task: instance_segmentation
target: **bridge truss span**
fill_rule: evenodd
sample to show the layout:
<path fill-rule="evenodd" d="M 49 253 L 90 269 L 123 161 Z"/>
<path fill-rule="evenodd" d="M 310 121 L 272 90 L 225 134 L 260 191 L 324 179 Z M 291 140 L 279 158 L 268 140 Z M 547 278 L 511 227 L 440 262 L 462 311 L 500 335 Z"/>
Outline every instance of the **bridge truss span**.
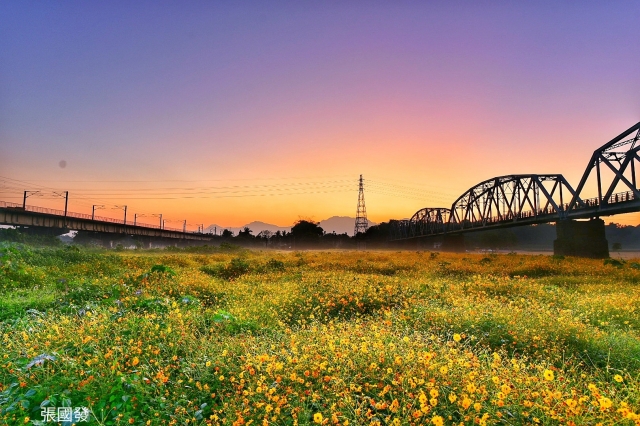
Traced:
<path fill-rule="evenodd" d="M 424 208 L 416 212 L 408 222 L 408 231 L 411 236 L 416 236 L 442 233 L 446 232 L 446 228 L 451 216 L 451 210 L 448 208 Z"/>
<path fill-rule="evenodd" d="M 611 205 L 625 201 L 629 206 L 628 211 L 638 211 L 632 204 L 637 204 L 640 199 L 640 189 L 638 188 L 637 169 L 640 165 L 640 122 L 639 122 L 599 148 L 595 150 L 576 190 L 576 194 L 570 203 L 568 210 L 580 210 L 594 205 L 599 206 L 599 210 L 608 210 Z M 593 198 L 588 201 L 580 198 L 589 180 L 593 181 L 592 172 L 596 168 L 595 179 L 595 184 L 597 188 L 597 198 Z M 610 176 L 608 180 L 606 174 Z M 618 210 L 622 210 L 619 205 Z"/>
<path fill-rule="evenodd" d="M 640 168 L 640 121 L 604 145 L 595 150 L 578 186 L 575 190 L 561 174 L 518 174 L 495 177 L 484 181 L 470 188 L 455 201 L 450 208 L 424 208 L 415 213 L 411 219 L 391 222 L 391 239 L 396 240 L 450 234 L 462 234 L 478 230 L 554 222 L 561 224 L 573 236 L 577 231 L 571 229 L 571 221 L 578 219 L 598 219 L 604 216 L 640 211 L 640 193 L 636 168 Z M 585 225 L 584 232 L 604 235 L 604 228 L 594 231 Z M 587 198 L 583 195 L 596 191 L 597 197 Z M 605 248 L 596 250 L 600 254 L 609 251 Z M 572 238 L 564 238 L 564 243 Z"/>
<path fill-rule="evenodd" d="M 458 231 L 473 228 L 521 222 L 536 223 L 539 219 L 553 215 L 560 219 L 566 218 L 568 203 L 576 194 L 573 188 L 561 174 L 525 174 L 495 177 L 482 182 L 469 189 L 454 202 L 451 208 L 451 215 L 447 231 Z"/>

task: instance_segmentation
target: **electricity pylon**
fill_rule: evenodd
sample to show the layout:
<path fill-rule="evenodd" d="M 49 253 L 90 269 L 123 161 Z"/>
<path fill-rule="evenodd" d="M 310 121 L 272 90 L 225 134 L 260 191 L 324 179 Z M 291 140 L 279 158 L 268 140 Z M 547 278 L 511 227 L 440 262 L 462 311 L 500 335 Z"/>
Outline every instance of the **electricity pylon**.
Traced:
<path fill-rule="evenodd" d="M 354 230 L 354 237 L 357 237 L 359 233 L 365 234 L 368 227 L 368 222 L 366 212 L 365 202 L 364 195 L 364 189 L 363 178 L 360 174 L 359 185 L 359 192 L 358 199 L 357 212 Z"/>

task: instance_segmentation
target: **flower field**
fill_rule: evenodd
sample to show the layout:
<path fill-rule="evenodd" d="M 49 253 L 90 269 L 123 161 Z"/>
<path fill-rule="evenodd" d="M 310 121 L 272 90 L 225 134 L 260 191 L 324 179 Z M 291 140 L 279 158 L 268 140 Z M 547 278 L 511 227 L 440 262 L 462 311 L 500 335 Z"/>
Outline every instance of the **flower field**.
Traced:
<path fill-rule="evenodd" d="M 547 256 L 452 254 L 421 252 L 302 252 L 246 251 L 233 248 L 119 252 L 66 248 L 32 248 L 16 245 L 0 247 L 0 424 L 56 424 L 42 415 L 47 408 L 87 407 L 92 425 L 304 425 L 547 424 L 588 425 L 605 424 L 640 425 L 640 265 L 637 261 L 593 260 Z"/>

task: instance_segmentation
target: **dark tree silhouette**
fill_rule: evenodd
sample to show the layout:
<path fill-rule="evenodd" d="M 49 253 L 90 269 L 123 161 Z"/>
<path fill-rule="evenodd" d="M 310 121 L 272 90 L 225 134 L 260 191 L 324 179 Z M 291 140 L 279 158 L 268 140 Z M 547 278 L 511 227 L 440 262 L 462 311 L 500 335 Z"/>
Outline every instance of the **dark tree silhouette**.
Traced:
<path fill-rule="evenodd" d="M 253 238 L 252 232 L 253 232 L 250 228 L 246 227 L 244 227 L 238 234 L 238 238 L 242 238 L 247 239 Z"/>
<path fill-rule="evenodd" d="M 324 233 L 323 228 L 319 226 L 316 222 L 304 220 L 298 220 L 291 229 L 291 234 L 296 248 L 302 248 L 317 245 Z"/>

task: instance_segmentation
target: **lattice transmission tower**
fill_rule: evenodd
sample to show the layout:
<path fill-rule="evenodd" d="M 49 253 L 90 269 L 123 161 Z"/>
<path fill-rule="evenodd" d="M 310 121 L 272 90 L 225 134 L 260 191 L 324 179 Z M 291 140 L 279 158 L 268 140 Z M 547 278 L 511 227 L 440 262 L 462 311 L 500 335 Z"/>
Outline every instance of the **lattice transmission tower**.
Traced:
<path fill-rule="evenodd" d="M 363 178 L 360 174 L 359 185 L 359 192 L 358 199 L 357 212 L 354 230 L 354 236 L 356 236 L 360 233 L 365 233 L 368 227 L 368 222 L 366 212 L 365 202 L 364 195 L 364 187 Z"/>

